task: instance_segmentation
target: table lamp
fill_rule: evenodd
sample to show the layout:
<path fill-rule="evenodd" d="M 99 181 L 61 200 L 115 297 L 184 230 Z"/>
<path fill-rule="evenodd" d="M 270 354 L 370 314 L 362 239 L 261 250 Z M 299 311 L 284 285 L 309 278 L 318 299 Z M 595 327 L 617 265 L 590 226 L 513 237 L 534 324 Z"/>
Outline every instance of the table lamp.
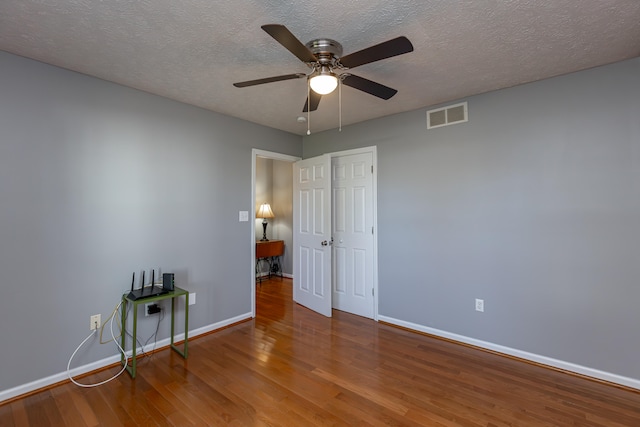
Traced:
<path fill-rule="evenodd" d="M 263 238 L 259 241 L 268 241 L 266 236 L 267 222 L 267 218 L 274 218 L 273 211 L 268 203 L 263 203 L 260 207 L 256 216 L 258 218 L 264 218 L 262 223 L 263 227 Z"/>

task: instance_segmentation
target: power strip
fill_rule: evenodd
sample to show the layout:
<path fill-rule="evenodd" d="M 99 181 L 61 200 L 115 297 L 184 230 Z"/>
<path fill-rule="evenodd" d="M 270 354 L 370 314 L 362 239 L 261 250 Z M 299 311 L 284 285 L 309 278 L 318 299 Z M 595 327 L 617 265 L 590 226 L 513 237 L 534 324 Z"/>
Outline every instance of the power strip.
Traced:
<path fill-rule="evenodd" d="M 161 307 L 157 304 L 154 303 L 150 304 L 146 304 L 145 307 L 145 316 L 156 314 L 161 312 Z"/>

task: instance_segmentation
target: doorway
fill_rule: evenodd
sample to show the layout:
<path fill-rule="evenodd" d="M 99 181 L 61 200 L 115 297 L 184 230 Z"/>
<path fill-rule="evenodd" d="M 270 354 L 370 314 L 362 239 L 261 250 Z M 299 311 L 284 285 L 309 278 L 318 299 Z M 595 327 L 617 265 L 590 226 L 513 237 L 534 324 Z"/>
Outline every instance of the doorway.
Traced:
<path fill-rule="evenodd" d="M 254 211 L 248 216 L 253 223 L 251 229 L 251 303 L 252 317 L 256 317 L 256 275 L 255 254 L 256 240 L 259 240 L 263 234 L 263 229 L 254 218 L 256 213 L 256 204 L 266 203 L 271 203 L 276 218 L 270 220 L 267 230 L 268 236 L 278 235 L 282 236 L 287 234 L 287 228 L 291 229 L 292 223 L 287 226 L 286 221 L 282 222 L 284 217 L 291 214 L 290 198 L 287 206 L 277 205 L 273 200 L 274 194 L 268 190 L 268 196 L 264 196 L 265 190 L 257 185 L 258 177 L 258 173 L 262 174 L 258 165 L 268 164 L 271 162 L 278 164 L 284 163 L 291 171 L 292 164 L 301 158 L 279 153 L 266 151 L 257 149 L 252 149 L 252 180 L 251 205 Z M 285 245 L 285 252 L 288 257 L 293 254 L 293 245 Z M 279 178 L 274 178 L 276 186 Z M 269 170 L 267 174 L 272 179 Z M 277 193 L 274 198 L 279 199 Z M 278 216 L 280 222 L 276 223 Z M 285 237 L 284 240 L 292 241 Z"/>
<path fill-rule="evenodd" d="M 328 214 L 332 224 L 329 228 L 337 240 L 332 241 L 333 246 L 328 248 L 330 274 L 324 274 L 322 279 L 330 315 L 331 307 L 377 320 L 378 306 L 377 283 L 377 182 L 376 147 L 367 147 L 359 149 L 336 152 L 328 155 L 331 164 L 328 185 L 331 200 Z M 271 159 L 285 161 L 293 165 L 301 160 L 296 157 L 254 149 L 252 171 L 252 204 L 262 202 L 256 199 L 256 167 L 257 159 Z M 292 245 L 290 253 L 294 256 L 294 287 L 296 282 L 295 271 L 300 268 L 300 262 L 295 255 L 299 253 L 299 248 Z M 255 270 L 252 266 L 252 314 L 255 318 Z M 256 231 L 255 226 L 252 230 L 252 262 L 255 258 Z M 301 286 L 311 289 L 308 283 Z M 322 311 L 327 316 L 327 310 Z"/>

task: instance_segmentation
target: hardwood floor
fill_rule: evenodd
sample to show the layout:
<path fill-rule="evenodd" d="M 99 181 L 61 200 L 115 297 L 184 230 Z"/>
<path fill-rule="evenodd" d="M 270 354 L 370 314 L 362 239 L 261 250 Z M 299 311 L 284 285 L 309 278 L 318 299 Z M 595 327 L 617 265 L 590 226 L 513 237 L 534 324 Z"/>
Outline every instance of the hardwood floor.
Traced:
<path fill-rule="evenodd" d="M 290 280 L 273 279 L 257 287 L 257 318 L 191 341 L 187 362 L 167 348 L 140 362 L 137 379 L 133 380 L 126 374 L 103 386 L 84 390 L 68 383 L 0 406 L 0 426 L 141 426 L 145 425 L 328 426 L 378 425 L 439 426 L 640 426 L 640 394 L 403 330 L 337 311 L 330 320 L 292 303 Z M 83 381 L 100 381 L 117 368 L 86 377 Z"/>

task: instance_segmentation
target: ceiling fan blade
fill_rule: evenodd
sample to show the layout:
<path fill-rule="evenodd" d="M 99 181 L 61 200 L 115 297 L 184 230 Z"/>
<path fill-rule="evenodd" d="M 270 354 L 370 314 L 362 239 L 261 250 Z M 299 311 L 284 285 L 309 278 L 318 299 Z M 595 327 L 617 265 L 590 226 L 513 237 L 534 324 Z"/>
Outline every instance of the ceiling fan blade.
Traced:
<path fill-rule="evenodd" d="M 370 47 L 350 54 L 340 58 L 340 63 L 347 68 L 354 68 L 358 66 L 395 56 L 411 52 L 413 51 L 413 46 L 409 40 L 406 37 L 402 36 Z"/>
<path fill-rule="evenodd" d="M 320 101 L 322 97 L 323 96 L 313 91 L 310 91 L 310 101 L 311 111 L 313 111 L 317 110 Z M 309 97 L 305 103 L 303 110 L 303 112 L 308 112 L 309 101 Z"/>
<path fill-rule="evenodd" d="M 318 60 L 316 56 L 301 42 L 283 25 L 275 24 L 270 24 L 261 26 L 262 29 L 270 35 L 283 46 L 302 61 L 305 62 L 317 62 Z"/>
<path fill-rule="evenodd" d="M 260 79 L 254 80 L 235 83 L 233 85 L 240 88 L 268 83 L 286 80 L 295 79 L 306 77 L 305 73 L 297 73 L 295 74 L 291 74 L 271 77 Z"/>
<path fill-rule="evenodd" d="M 382 99 L 387 100 L 394 96 L 397 92 L 397 90 L 364 78 L 350 74 L 342 80 L 343 84 L 373 95 Z"/>

